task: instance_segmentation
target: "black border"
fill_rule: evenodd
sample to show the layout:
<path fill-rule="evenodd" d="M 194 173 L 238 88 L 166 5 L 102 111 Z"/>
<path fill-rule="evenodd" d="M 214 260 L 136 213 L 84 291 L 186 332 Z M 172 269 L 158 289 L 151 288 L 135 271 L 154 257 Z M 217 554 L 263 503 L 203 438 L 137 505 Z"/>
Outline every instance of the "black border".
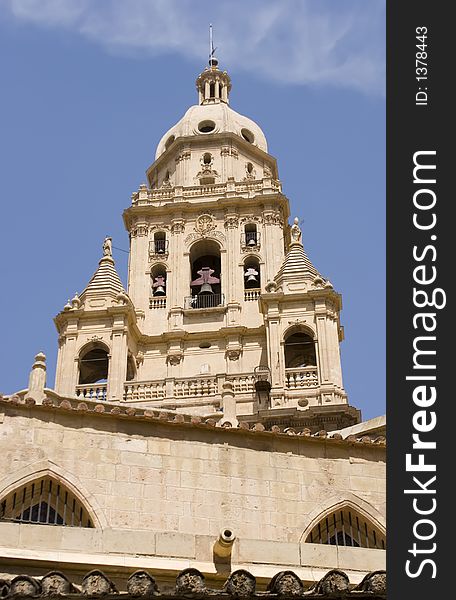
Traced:
<path fill-rule="evenodd" d="M 456 373 L 455 351 L 451 343 L 456 332 L 452 311 L 453 307 L 451 285 L 455 277 L 456 253 L 453 246 L 451 211 L 455 195 L 453 188 L 456 184 L 451 163 L 454 153 L 450 142 L 455 125 L 452 92 L 455 77 L 452 65 L 454 20 L 450 17 L 451 3 L 419 0 L 387 0 L 387 324 L 387 416 L 388 420 L 387 483 L 387 512 L 388 546 L 387 554 L 388 598 L 417 600 L 428 598 L 453 597 L 451 544 L 453 539 L 452 482 L 456 482 L 454 461 L 456 457 L 453 441 L 456 437 L 455 407 L 456 403 L 455 382 L 452 371 Z M 412 496 L 404 493 L 412 480 L 412 474 L 406 472 L 405 455 L 411 452 L 414 414 L 419 409 L 412 401 L 412 391 L 416 383 L 404 380 L 406 376 L 412 374 L 413 338 L 419 334 L 412 326 L 413 314 L 419 312 L 413 305 L 413 270 L 416 265 L 412 253 L 413 246 L 424 247 L 429 242 L 430 232 L 420 231 L 413 227 L 413 195 L 417 188 L 413 181 L 413 154 L 421 150 L 436 150 L 436 184 L 433 188 L 437 194 L 435 235 L 436 261 L 437 279 L 434 285 L 446 290 L 447 306 L 440 310 L 435 310 L 437 321 L 435 350 L 437 400 L 432 408 L 437 414 L 437 426 L 427 439 L 436 439 L 437 449 L 426 451 L 426 460 L 436 463 L 436 473 L 424 473 L 423 478 L 437 475 L 435 486 L 437 507 L 432 517 L 437 527 L 435 538 L 436 552 L 421 557 L 435 560 L 437 577 L 432 578 L 432 568 L 428 564 L 415 579 L 406 575 L 405 566 L 407 559 L 412 558 L 415 571 L 420 559 L 408 553 L 414 541 L 413 525 L 421 517 L 413 511 Z M 415 100 L 418 84 L 416 80 L 416 27 L 428 28 L 428 106 L 416 106 Z"/>

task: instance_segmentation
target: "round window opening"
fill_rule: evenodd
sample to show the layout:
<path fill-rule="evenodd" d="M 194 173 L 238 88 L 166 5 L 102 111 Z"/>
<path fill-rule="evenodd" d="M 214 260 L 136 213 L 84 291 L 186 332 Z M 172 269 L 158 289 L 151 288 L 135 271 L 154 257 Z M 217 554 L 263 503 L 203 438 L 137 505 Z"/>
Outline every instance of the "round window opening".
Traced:
<path fill-rule="evenodd" d="M 201 133 L 209 133 L 213 131 L 214 131 L 215 127 L 215 122 L 214 122 L 210 120 L 199 122 L 198 129 Z"/>
<path fill-rule="evenodd" d="M 247 129 L 244 128 L 241 130 L 241 134 L 242 136 L 247 142 L 252 143 L 253 143 L 255 138 L 254 137 L 253 133 Z"/>

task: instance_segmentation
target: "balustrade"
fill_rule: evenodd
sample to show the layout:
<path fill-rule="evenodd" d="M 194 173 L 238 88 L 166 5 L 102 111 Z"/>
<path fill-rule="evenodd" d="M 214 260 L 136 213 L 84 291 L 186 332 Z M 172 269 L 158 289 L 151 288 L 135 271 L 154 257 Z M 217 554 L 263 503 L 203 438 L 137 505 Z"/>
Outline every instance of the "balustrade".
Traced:
<path fill-rule="evenodd" d="M 309 367 L 295 368 L 289 368 L 285 369 L 285 386 L 289 389 L 294 389 L 314 387 L 318 386 L 318 380 L 317 369 L 314 365 Z"/>
<path fill-rule="evenodd" d="M 163 381 L 157 381 L 153 382 L 129 382 L 124 385 L 124 400 L 128 402 L 139 400 L 159 400 L 165 398 L 165 385 Z"/>
<path fill-rule="evenodd" d="M 154 297 L 149 298 L 149 308 L 153 309 L 166 308 L 166 297 L 164 296 L 158 296 Z"/>
<path fill-rule="evenodd" d="M 80 385 L 76 386 L 76 397 L 79 399 L 84 399 L 98 401 L 106 401 L 107 383 L 96 383 L 92 384 Z"/>
<path fill-rule="evenodd" d="M 244 300 L 247 301 L 254 301 L 259 299 L 261 291 L 260 289 L 249 289 L 244 291 Z"/>

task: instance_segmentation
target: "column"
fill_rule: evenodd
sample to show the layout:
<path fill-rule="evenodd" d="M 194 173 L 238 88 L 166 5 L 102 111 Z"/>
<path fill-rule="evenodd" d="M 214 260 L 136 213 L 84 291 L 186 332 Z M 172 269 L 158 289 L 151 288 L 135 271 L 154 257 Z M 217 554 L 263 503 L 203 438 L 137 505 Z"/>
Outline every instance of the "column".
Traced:
<path fill-rule="evenodd" d="M 125 317 L 123 313 L 113 315 L 112 342 L 111 355 L 109 361 L 107 399 L 110 401 L 123 401 L 124 385 L 126 379 L 127 367 L 127 343 Z"/>

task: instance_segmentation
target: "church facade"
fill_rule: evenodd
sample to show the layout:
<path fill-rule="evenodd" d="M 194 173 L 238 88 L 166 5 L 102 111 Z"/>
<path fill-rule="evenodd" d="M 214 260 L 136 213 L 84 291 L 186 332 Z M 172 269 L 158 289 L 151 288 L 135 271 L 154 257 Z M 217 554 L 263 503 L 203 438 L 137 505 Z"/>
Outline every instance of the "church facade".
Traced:
<path fill-rule="evenodd" d="M 181 571 L 192 567 L 213 583 L 240 569 L 249 572 L 261 586 L 283 570 L 292 570 L 299 580 L 312 585 L 334 569 L 344 571 L 351 585 L 360 584 L 370 572 L 385 569 L 385 423 L 383 417 L 360 424 L 360 412 L 349 404 L 343 385 L 339 346 L 344 334 L 340 322 L 341 298 L 328 279 L 319 273 L 305 252 L 298 218 L 289 225 L 289 203 L 281 188 L 276 160 L 269 154 L 264 133 L 254 121 L 235 112 L 229 105 L 231 79 L 214 58 L 196 81 L 198 101 L 159 141 L 154 162 L 123 216 L 130 239 L 128 282 L 125 288 L 116 270 L 110 237 L 105 238 L 98 267 L 85 289 L 68 302 L 55 318 L 59 345 L 55 387 L 47 388 L 45 355 L 37 354 L 26 389 L 0 399 L 0 449 L 4 458 L 0 471 L 0 571 L 7 579 L 24 572 L 39 577 L 57 567 L 76 579 L 95 566 L 118 582 L 126 581 L 135 569 L 146 570 L 166 586 Z"/>

